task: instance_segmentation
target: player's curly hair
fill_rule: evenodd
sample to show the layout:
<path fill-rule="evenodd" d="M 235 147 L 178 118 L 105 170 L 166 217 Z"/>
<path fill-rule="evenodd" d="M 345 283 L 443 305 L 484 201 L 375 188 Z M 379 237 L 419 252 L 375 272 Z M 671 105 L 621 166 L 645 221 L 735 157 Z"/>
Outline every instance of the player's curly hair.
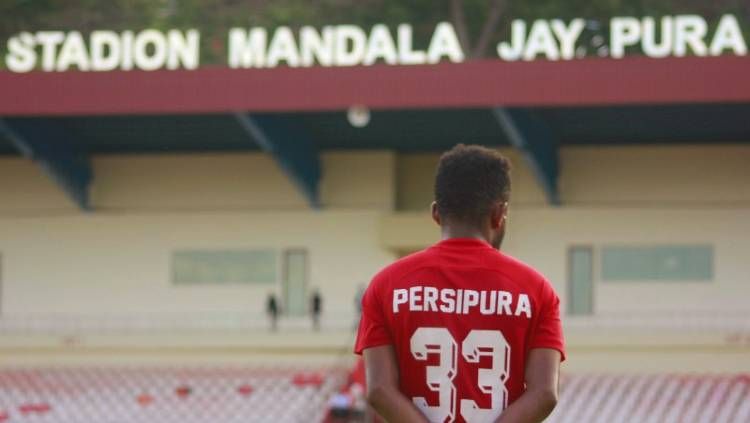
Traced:
<path fill-rule="evenodd" d="M 455 220 L 474 225 L 478 225 L 489 215 L 492 205 L 499 201 L 508 201 L 511 189 L 510 176 L 510 161 L 497 151 L 477 145 L 470 145 L 458 144 L 441 156 L 437 169 L 434 191 L 438 212 L 443 219 Z"/>

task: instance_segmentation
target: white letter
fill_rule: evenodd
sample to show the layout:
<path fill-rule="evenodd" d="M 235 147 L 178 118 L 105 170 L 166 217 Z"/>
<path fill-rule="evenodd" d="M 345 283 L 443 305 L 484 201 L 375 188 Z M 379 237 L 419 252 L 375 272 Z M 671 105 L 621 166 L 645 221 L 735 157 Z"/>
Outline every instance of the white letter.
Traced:
<path fill-rule="evenodd" d="M 269 46 L 266 67 L 276 67 L 281 60 L 285 61 L 289 67 L 299 67 L 299 55 L 293 33 L 290 28 L 284 26 L 277 28 Z"/>
<path fill-rule="evenodd" d="M 59 31 L 41 31 L 36 33 L 36 39 L 37 43 L 42 44 L 42 70 L 47 71 L 53 71 L 55 66 L 56 50 L 56 46 L 62 42 L 65 37 L 63 32 Z"/>
<path fill-rule="evenodd" d="M 731 49 L 736 55 L 743 56 L 747 54 L 747 47 L 741 30 L 735 16 L 728 14 L 722 16 L 713 39 L 710 46 L 710 54 L 713 56 L 718 56 L 727 48 Z"/>
<path fill-rule="evenodd" d="M 512 294 L 506 291 L 498 291 L 498 297 L 497 314 L 501 315 L 503 314 L 510 315 L 511 313 L 510 307 L 512 300 Z"/>
<path fill-rule="evenodd" d="M 122 44 L 122 52 L 121 69 L 126 70 L 131 70 L 133 67 L 133 31 L 124 31 L 121 36 Z"/>
<path fill-rule="evenodd" d="M 447 56 L 451 62 L 462 62 L 464 59 L 464 54 L 452 24 L 446 22 L 442 22 L 437 25 L 429 46 L 427 54 L 427 62 L 433 64 L 439 62 L 443 56 Z"/>
<path fill-rule="evenodd" d="M 371 31 L 363 63 L 365 65 L 371 65 L 381 58 L 388 64 L 397 64 L 397 54 L 395 44 L 387 26 L 380 24 L 373 26 Z"/>
<path fill-rule="evenodd" d="M 407 302 L 408 298 L 408 291 L 405 289 L 396 289 L 393 293 L 393 313 L 398 313 L 399 311 L 398 306 Z"/>
<path fill-rule="evenodd" d="M 366 35 L 362 29 L 353 25 L 339 25 L 336 29 L 336 45 L 334 63 L 338 66 L 353 66 L 361 63 L 365 53 Z M 349 48 L 351 41 L 351 49 Z"/>
<path fill-rule="evenodd" d="M 531 309 L 529 299 L 526 294 L 520 294 L 518 300 L 517 306 L 514 315 L 519 317 L 521 313 L 525 313 L 527 318 L 531 318 Z"/>
<path fill-rule="evenodd" d="M 83 38 L 80 32 L 74 31 L 69 33 L 60 50 L 57 63 L 57 71 L 66 71 L 71 65 L 75 65 L 80 71 L 86 71 L 90 70 L 90 64 Z"/>
<path fill-rule="evenodd" d="M 426 63 L 426 52 L 419 50 L 412 50 L 412 29 L 411 25 L 405 24 L 398 25 L 398 45 L 399 63 L 406 65 L 414 65 Z"/>
<path fill-rule="evenodd" d="M 569 27 L 566 27 L 563 21 L 558 19 L 552 20 L 552 29 L 560 44 L 560 55 L 562 59 L 567 60 L 573 59 L 575 55 L 575 49 L 576 43 L 585 26 L 585 21 L 579 18 L 571 21 Z"/>
<path fill-rule="evenodd" d="M 434 287 L 424 287 L 424 311 L 433 311 L 437 312 L 438 310 L 436 302 L 438 298 L 438 289 Z"/>
<path fill-rule="evenodd" d="M 650 17 L 643 18 L 642 49 L 646 56 L 657 58 L 662 58 L 667 56 L 671 53 L 673 46 L 673 19 L 669 16 L 664 16 L 661 22 L 661 45 L 657 44 L 656 39 L 656 35 L 655 20 Z"/>
<path fill-rule="evenodd" d="M 301 27 L 300 34 L 300 57 L 302 66 L 313 66 L 315 59 L 321 66 L 331 66 L 333 63 L 334 37 L 334 31 L 332 27 L 328 26 L 324 27 L 322 31 L 322 38 L 314 28 L 309 26 Z"/>
<path fill-rule="evenodd" d="M 481 291 L 480 296 L 480 310 L 481 314 L 486 315 L 490 315 L 495 313 L 497 292 L 495 291 L 489 291 L 489 298 L 487 298 L 487 291 Z"/>
<path fill-rule="evenodd" d="M 479 293 L 474 290 L 465 290 L 464 293 L 465 298 L 463 305 L 463 314 L 468 314 L 472 306 L 478 305 L 479 301 Z"/>
<path fill-rule="evenodd" d="M 440 306 L 440 311 L 446 313 L 453 313 L 455 310 L 455 299 L 456 292 L 452 289 L 446 289 L 441 289 L 440 295 L 440 299 L 442 303 Z"/>
<path fill-rule="evenodd" d="M 409 307 L 410 311 L 422 311 L 422 307 L 420 303 L 419 303 L 422 299 L 421 295 L 422 287 L 420 286 L 414 286 L 409 289 L 409 296 L 410 294 L 409 303 Z"/>
<path fill-rule="evenodd" d="M 120 40 L 114 31 L 92 31 L 90 38 L 91 70 L 96 71 L 107 71 L 115 69 L 121 56 L 121 47 Z"/>
<path fill-rule="evenodd" d="M 610 27 L 610 46 L 611 56 L 614 58 L 622 58 L 624 55 L 626 46 L 634 45 L 641 39 L 641 27 L 638 20 L 632 17 L 616 17 L 611 20 Z"/>
<path fill-rule="evenodd" d="M 133 48 L 135 66 L 143 70 L 149 71 L 158 69 L 164 66 L 167 58 L 167 41 L 163 33 L 153 29 L 149 29 L 141 32 L 136 36 Z M 153 45 L 153 51 L 150 55 L 148 49 L 149 44 Z"/>
<path fill-rule="evenodd" d="M 707 53 L 707 48 L 704 40 L 707 30 L 707 25 L 705 21 L 701 16 L 693 15 L 684 15 L 675 17 L 675 45 L 674 52 L 675 56 L 679 57 L 686 56 L 688 44 L 696 56 L 705 56 Z"/>
<path fill-rule="evenodd" d="M 504 42 L 499 43 L 497 48 L 498 56 L 502 59 L 508 61 L 515 61 L 521 58 L 525 43 L 526 29 L 526 23 L 522 20 L 513 20 L 511 26 L 511 37 L 512 43 Z"/>
<path fill-rule="evenodd" d="M 181 64 L 184 69 L 197 69 L 199 62 L 200 34 L 196 29 L 191 29 L 184 35 L 182 31 L 176 30 L 171 30 L 168 32 L 169 52 L 167 62 L 167 68 L 172 70 L 179 68 Z"/>
<path fill-rule="evenodd" d="M 559 51 L 554 38 L 546 21 L 542 20 L 538 20 L 533 23 L 530 31 L 523 57 L 524 60 L 529 61 L 534 59 L 538 54 L 542 53 L 550 60 L 559 60 Z"/>
<path fill-rule="evenodd" d="M 249 35 L 243 28 L 232 28 L 229 33 L 229 48 L 228 63 L 230 68 L 239 68 L 264 67 L 267 41 L 267 33 L 265 29 L 261 28 L 254 28 L 249 31 Z"/>
<path fill-rule="evenodd" d="M 32 70 L 36 66 L 37 57 L 34 48 L 34 37 L 29 32 L 21 32 L 18 36 L 12 37 L 7 41 L 8 51 L 5 58 L 8 69 L 14 72 L 27 72 Z"/>

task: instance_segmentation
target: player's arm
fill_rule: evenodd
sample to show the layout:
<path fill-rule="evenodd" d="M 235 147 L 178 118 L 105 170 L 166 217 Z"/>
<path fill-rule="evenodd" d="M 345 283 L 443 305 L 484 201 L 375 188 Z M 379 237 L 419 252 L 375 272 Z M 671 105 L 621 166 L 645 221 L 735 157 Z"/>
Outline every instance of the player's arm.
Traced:
<path fill-rule="evenodd" d="M 557 403 L 558 397 L 559 367 L 560 369 L 561 356 L 560 352 L 554 349 L 542 348 L 535 348 L 530 350 L 525 372 L 526 391 L 502 413 L 496 423 L 533 423 L 542 422 L 553 410 Z"/>
<path fill-rule="evenodd" d="M 413 402 L 401 393 L 399 389 L 399 376 L 395 353 L 391 344 L 364 349 L 363 354 L 366 371 L 367 399 L 369 404 L 389 423 L 396 423 L 427 422 L 426 418 L 416 407 Z"/>

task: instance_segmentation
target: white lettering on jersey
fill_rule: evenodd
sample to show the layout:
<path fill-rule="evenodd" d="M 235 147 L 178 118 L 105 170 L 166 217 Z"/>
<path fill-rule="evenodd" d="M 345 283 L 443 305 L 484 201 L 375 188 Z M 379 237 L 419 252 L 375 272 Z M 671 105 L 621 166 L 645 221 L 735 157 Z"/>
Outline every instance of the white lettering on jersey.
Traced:
<path fill-rule="evenodd" d="M 515 311 L 514 316 L 520 316 L 521 312 L 525 314 L 527 318 L 531 318 L 531 308 L 529 299 L 526 294 L 520 294 L 518 304 Z"/>
<path fill-rule="evenodd" d="M 440 311 L 444 313 L 453 313 L 455 310 L 455 300 L 456 294 L 455 290 L 451 289 L 441 289 L 440 292 L 440 299 L 441 303 L 439 307 Z M 395 310 L 396 313 L 399 310 Z"/>
<path fill-rule="evenodd" d="M 404 289 L 395 289 L 393 297 L 393 312 L 396 313 L 398 312 L 398 306 L 407 302 L 408 300 L 408 290 Z"/>
<path fill-rule="evenodd" d="M 502 315 L 532 318 L 532 309 L 529 296 L 524 293 L 514 294 L 510 292 L 501 290 L 482 290 L 460 289 L 456 290 L 448 288 L 441 289 L 429 286 L 413 286 L 407 289 L 394 289 L 392 303 L 393 314 L 403 311 L 418 312 L 438 312 L 452 314 L 468 314 L 477 308 L 482 315 Z"/>

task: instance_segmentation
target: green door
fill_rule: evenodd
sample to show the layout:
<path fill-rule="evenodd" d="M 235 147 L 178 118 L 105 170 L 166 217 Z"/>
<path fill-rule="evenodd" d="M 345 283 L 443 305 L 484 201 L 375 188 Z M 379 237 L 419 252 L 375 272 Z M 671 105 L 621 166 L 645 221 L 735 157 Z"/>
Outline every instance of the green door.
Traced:
<path fill-rule="evenodd" d="M 284 278 L 283 282 L 284 302 L 284 310 L 288 315 L 295 316 L 305 315 L 307 308 L 307 250 L 287 250 L 284 255 Z"/>
<path fill-rule="evenodd" d="M 571 247 L 568 252 L 569 274 L 567 312 L 571 315 L 589 315 L 593 313 L 593 255 L 591 247 L 580 247 Z"/>

